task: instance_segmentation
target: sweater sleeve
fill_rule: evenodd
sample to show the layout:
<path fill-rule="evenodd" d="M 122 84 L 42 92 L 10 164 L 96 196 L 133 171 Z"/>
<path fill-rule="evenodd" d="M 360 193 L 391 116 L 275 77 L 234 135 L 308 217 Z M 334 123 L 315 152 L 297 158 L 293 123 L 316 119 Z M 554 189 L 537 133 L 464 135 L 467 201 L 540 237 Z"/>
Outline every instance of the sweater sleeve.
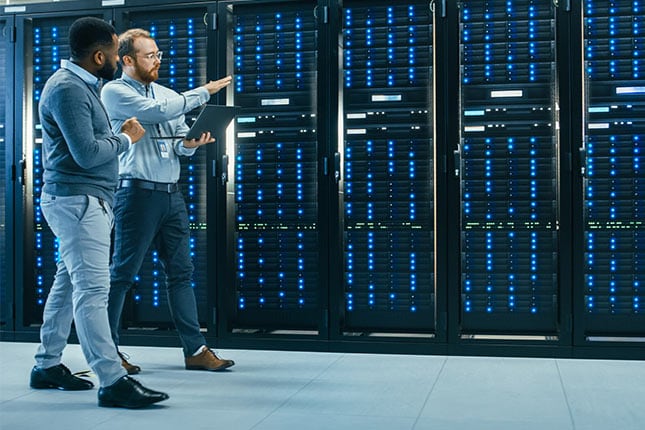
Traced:
<path fill-rule="evenodd" d="M 94 109 L 103 109 L 98 105 L 99 99 L 93 100 L 91 94 L 77 86 L 61 86 L 56 90 L 60 93 L 56 96 L 57 103 L 50 107 L 51 114 L 58 125 L 69 148 L 70 153 L 76 163 L 83 169 L 90 169 L 104 164 L 111 161 L 119 154 L 125 151 L 129 146 L 127 138 L 123 135 L 114 135 L 111 131 L 106 117 L 106 129 L 103 135 L 96 133 L 92 114 Z"/>

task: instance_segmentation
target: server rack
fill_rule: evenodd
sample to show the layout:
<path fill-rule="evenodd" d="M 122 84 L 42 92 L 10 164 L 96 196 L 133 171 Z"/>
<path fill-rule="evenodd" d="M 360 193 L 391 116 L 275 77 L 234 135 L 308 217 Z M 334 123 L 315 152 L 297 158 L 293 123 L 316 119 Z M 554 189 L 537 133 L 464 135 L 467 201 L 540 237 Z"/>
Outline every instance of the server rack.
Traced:
<path fill-rule="evenodd" d="M 231 161 L 226 172 L 226 257 L 220 258 L 223 283 L 220 289 L 225 312 L 220 320 L 221 332 L 239 334 L 265 332 L 310 336 L 318 336 L 324 328 L 321 322 L 327 297 L 326 286 L 319 282 L 327 267 L 325 254 L 321 248 L 319 186 L 322 146 L 317 133 L 321 123 L 318 114 L 318 25 L 315 13 L 316 1 L 263 3 L 259 2 L 221 3 L 219 10 L 226 29 L 226 40 L 230 48 L 226 71 L 234 76 L 234 89 L 227 102 L 240 108 L 234 123 L 234 136 L 225 150 Z"/>
<path fill-rule="evenodd" d="M 493 1 L 459 1 L 460 79 L 460 143 L 455 152 L 455 176 L 459 180 L 460 198 L 460 264 L 458 332 L 464 339 L 484 334 L 490 336 L 539 336 L 543 339 L 559 335 L 561 291 L 568 281 L 558 277 L 560 263 L 559 244 L 562 239 L 559 230 L 561 213 L 559 182 L 561 173 L 559 147 L 556 31 L 556 9 L 552 2 L 536 1 Z"/>
<path fill-rule="evenodd" d="M 0 17 L 0 176 L 2 180 L 0 184 L 0 330 L 13 330 L 13 299 L 14 295 L 13 282 L 13 233 L 12 229 L 13 193 L 13 184 L 15 180 L 15 175 L 13 155 L 13 92 L 14 70 L 13 63 L 15 36 L 14 32 L 15 26 L 13 17 Z"/>
<path fill-rule="evenodd" d="M 17 80 L 16 86 L 23 115 L 20 119 L 22 129 L 16 131 L 16 142 L 22 142 L 21 152 L 24 163 L 24 181 L 22 192 L 22 201 L 16 205 L 16 213 L 23 213 L 22 224 L 16 218 L 16 226 L 22 227 L 22 250 L 23 265 L 22 280 L 23 284 L 21 297 L 16 296 L 17 326 L 24 327 L 37 327 L 41 322 L 44 305 L 56 271 L 57 249 L 57 240 L 49 228 L 40 210 L 39 202 L 42 184 L 42 137 L 37 108 L 42 89 L 47 79 L 59 68 L 61 59 L 69 58 L 68 35 L 69 26 L 79 17 L 90 15 L 109 20 L 112 16 L 99 10 L 84 10 L 86 11 L 62 12 L 51 14 L 38 14 L 17 17 L 17 27 L 22 30 L 18 32 L 17 51 L 24 53 L 24 57 L 17 59 L 17 69 L 23 71 L 22 80 Z"/>
<path fill-rule="evenodd" d="M 17 132 L 17 141 L 23 141 L 24 177 L 22 200 L 15 211 L 25 214 L 15 219 L 16 231 L 22 230 L 22 248 L 16 245 L 22 256 L 22 292 L 16 300 L 18 326 L 27 329 L 40 325 L 43 307 L 56 269 L 56 241 L 39 210 L 40 187 L 42 183 L 41 137 L 37 108 L 40 92 L 45 82 L 58 67 L 61 59 L 69 57 L 67 37 L 69 26 L 78 17 L 92 15 L 114 23 L 118 32 L 134 25 L 149 29 L 167 54 L 162 66 L 160 83 L 182 92 L 206 82 L 207 54 L 207 29 L 205 19 L 208 7 L 203 3 L 175 5 L 169 4 L 152 11 L 148 8 L 102 8 L 97 3 L 94 9 L 85 9 L 92 4 L 69 2 L 58 13 L 39 13 L 41 8 L 34 6 L 35 12 L 17 16 L 18 49 L 26 55 L 18 60 L 16 68 L 23 71 L 23 81 L 18 83 L 17 93 L 25 97 L 17 97 L 16 106 L 23 106 L 20 111 L 23 128 Z M 194 282 L 201 325 L 206 326 L 210 291 L 207 287 L 206 224 L 206 150 L 201 150 L 194 156 L 182 162 L 182 190 L 187 202 L 191 232 L 191 245 L 195 270 Z M 138 287 L 131 296 L 124 313 L 124 327 L 145 328 L 144 334 L 151 329 L 169 327 L 172 323 L 167 309 L 164 282 L 157 259 L 152 251 L 136 280 Z"/>
<path fill-rule="evenodd" d="M 368 334 L 373 338 L 385 333 L 389 335 L 414 333 L 434 336 L 436 327 L 435 238 L 435 188 L 434 184 L 436 151 L 434 141 L 434 15 L 429 1 L 386 2 L 344 1 L 342 13 L 342 97 L 340 110 L 344 123 L 341 149 L 337 152 L 341 167 L 338 187 L 342 240 L 342 308 L 340 328 L 345 335 Z"/>
<path fill-rule="evenodd" d="M 643 312 L 645 271 L 645 227 L 643 211 L 645 207 L 645 172 L 640 164 L 642 148 L 645 141 L 645 66 L 641 57 L 645 46 L 643 5 L 638 2 L 614 0 L 606 1 L 585 0 L 581 5 L 583 42 L 582 49 L 583 66 L 582 121 L 584 126 L 580 149 L 580 174 L 582 181 L 575 191 L 581 200 L 581 234 L 578 238 L 577 266 L 582 269 L 577 280 L 576 306 L 574 310 L 577 320 L 576 339 L 581 345 L 595 340 L 606 341 L 627 341 L 642 340 L 645 326 L 645 312 Z"/>
<path fill-rule="evenodd" d="M 181 93 L 207 83 L 207 57 L 210 50 L 208 41 L 209 29 L 207 5 L 194 4 L 171 5 L 159 9 L 147 7 L 122 9 L 115 10 L 117 32 L 130 28 L 142 28 L 149 31 L 164 55 L 159 71 L 159 83 Z M 181 189 L 186 201 L 191 233 L 191 253 L 195 269 L 193 280 L 200 324 L 207 329 L 210 314 L 208 269 L 206 208 L 207 202 L 206 178 L 207 148 L 201 148 L 191 157 L 181 157 Z M 164 272 L 155 250 L 151 248 L 146 256 L 124 308 L 122 327 L 135 334 L 137 328 L 164 328 L 173 327 L 167 304 Z M 193 121 L 199 110 L 186 114 L 188 125 Z"/>

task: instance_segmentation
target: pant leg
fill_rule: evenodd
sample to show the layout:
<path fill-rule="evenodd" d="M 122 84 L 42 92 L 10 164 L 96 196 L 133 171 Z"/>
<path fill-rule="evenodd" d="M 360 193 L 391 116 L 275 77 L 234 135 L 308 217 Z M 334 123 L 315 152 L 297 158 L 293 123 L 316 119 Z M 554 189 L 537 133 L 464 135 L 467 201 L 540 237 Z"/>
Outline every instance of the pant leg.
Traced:
<path fill-rule="evenodd" d="M 183 347 L 185 356 L 190 356 L 201 346 L 207 343 L 200 330 L 196 301 L 192 284 L 193 266 L 190 253 L 190 233 L 186 205 L 181 193 L 177 192 L 168 195 L 169 203 L 169 213 L 164 221 L 156 239 L 157 250 L 167 276 L 167 287 L 168 301 L 171 315 L 180 337 Z"/>
<path fill-rule="evenodd" d="M 122 312 L 127 292 L 132 287 L 134 280 L 142 265 L 144 259 L 158 229 L 162 219 L 166 212 L 166 208 L 160 208 L 157 195 L 153 192 L 132 187 L 117 189 L 114 209 L 115 223 L 114 251 L 110 268 L 111 277 L 108 307 L 108 313 L 113 341 L 118 347 Z"/>
<path fill-rule="evenodd" d="M 59 259 L 57 262 L 57 272 L 53 283 L 47 297 L 43 313 L 43 323 L 40 329 L 40 336 L 41 342 L 38 348 L 35 356 L 36 362 L 36 366 L 42 368 L 48 368 L 60 364 L 63 351 L 66 345 L 71 329 L 73 317 L 72 294 L 72 285 L 63 260 Z"/>
<path fill-rule="evenodd" d="M 110 385 L 126 374 L 122 367 L 113 342 L 111 338 L 107 313 L 107 303 L 109 284 L 109 269 L 110 232 L 112 227 L 113 214 L 107 203 L 101 205 L 95 196 L 51 196 L 43 194 L 41 206 L 46 219 L 59 240 L 59 253 L 68 274 L 72 288 L 71 297 L 75 325 L 81 348 L 88 363 L 99 379 L 101 386 Z M 51 340 L 59 342 L 58 336 L 53 336 Z M 52 324 L 48 320 L 44 325 L 48 326 Z"/>

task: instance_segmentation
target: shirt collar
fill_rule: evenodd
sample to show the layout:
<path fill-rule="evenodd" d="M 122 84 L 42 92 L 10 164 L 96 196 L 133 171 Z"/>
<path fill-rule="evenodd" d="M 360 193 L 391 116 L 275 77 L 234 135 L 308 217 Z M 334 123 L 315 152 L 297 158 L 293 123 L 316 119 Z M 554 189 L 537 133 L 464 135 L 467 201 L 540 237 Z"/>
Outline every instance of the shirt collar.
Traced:
<path fill-rule="evenodd" d="M 78 76 L 85 82 L 89 85 L 93 87 L 98 89 L 100 84 L 100 79 L 95 76 L 89 72 L 85 69 L 69 60 L 62 59 L 61 62 L 61 67 L 70 71 Z"/>
<path fill-rule="evenodd" d="M 147 85 L 131 77 L 125 73 L 122 73 L 121 78 L 121 79 L 134 88 L 141 94 L 144 95 L 146 94 L 146 87 Z M 152 87 L 152 83 L 150 83 L 148 87 Z"/>

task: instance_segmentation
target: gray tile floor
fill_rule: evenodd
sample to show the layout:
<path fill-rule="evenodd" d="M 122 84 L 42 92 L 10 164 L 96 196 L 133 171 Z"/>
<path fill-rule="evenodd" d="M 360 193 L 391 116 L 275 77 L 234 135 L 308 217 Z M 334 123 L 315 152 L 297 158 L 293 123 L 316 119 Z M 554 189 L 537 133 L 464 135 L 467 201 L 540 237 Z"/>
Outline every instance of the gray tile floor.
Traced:
<path fill-rule="evenodd" d="M 396 355 L 226 350 L 219 352 L 238 363 L 231 371 L 216 373 L 183 370 L 181 349 L 175 348 L 124 347 L 134 361 L 145 369 L 138 379 L 152 388 L 169 392 L 171 399 L 153 408 L 141 410 L 100 408 L 96 406 L 96 390 L 81 392 L 29 389 L 28 380 L 36 345 L 32 343 L 0 343 L 0 430 L 36 429 L 161 430 L 224 429 L 228 430 L 341 429 L 397 430 L 402 429 L 537 430 L 582 429 L 645 430 L 645 361 L 625 361 Z M 87 370 L 87 365 L 77 345 L 69 345 L 64 356 L 64 363 L 73 371 Z"/>

